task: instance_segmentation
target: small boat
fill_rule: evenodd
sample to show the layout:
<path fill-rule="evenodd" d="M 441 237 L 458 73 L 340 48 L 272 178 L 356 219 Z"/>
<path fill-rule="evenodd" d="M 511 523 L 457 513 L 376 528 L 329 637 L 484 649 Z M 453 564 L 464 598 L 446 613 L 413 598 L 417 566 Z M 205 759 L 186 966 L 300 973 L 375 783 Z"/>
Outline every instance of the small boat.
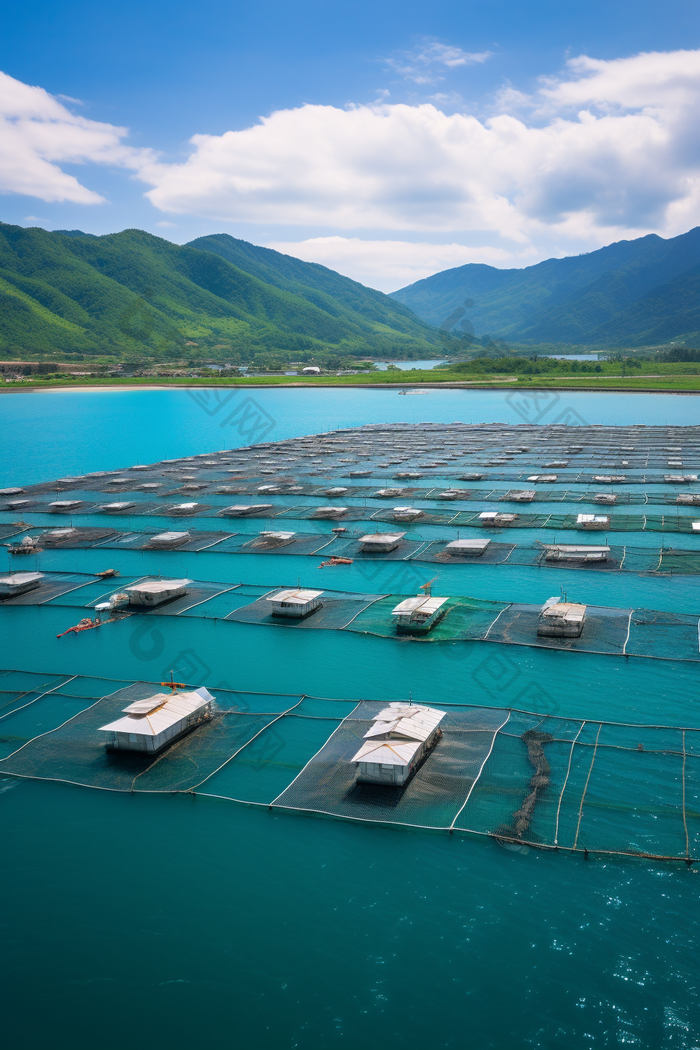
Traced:
<path fill-rule="evenodd" d="M 102 578 L 106 578 L 118 576 L 120 575 L 119 571 L 115 569 L 108 569 L 100 572 L 93 573 L 96 576 Z"/>
<path fill-rule="evenodd" d="M 336 556 L 331 556 L 329 559 L 320 563 L 319 567 L 342 565 L 349 565 L 353 564 L 353 559 Z"/>

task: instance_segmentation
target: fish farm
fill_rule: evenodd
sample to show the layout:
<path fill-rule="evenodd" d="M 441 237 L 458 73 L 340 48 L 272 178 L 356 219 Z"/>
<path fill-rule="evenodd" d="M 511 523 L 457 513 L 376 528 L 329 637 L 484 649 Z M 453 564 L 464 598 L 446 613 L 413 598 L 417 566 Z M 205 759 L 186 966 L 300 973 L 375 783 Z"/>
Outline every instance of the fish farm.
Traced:
<path fill-rule="evenodd" d="M 0 541 L 6 557 L 0 579 L 0 616 L 31 619 L 33 635 L 59 641 L 68 660 L 78 647 L 103 646 L 130 631 L 132 653 L 142 637 L 162 638 L 166 624 L 179 632 L 215 632 L 218 646 L 298 647 L 308 661 L 335 630 L 334 660 L 357 663 L 358 644 L 377 644 L 377 660 L 421 652 L 452 660 L 455 673 L 429 697 L 348 698 L 237 690 L 231 683 L 211 681 L 196 663 L 144 680 L 6 669 L 0 674 L 0 773 L 8 778 L 33 779 L 119 792 L 187 794 L 282 811 L 494 839 L 503 844 L 579 854 L 632 856 L 694 865 L 700 858 L 700 729 L 687 724 L 559 715 L 535 692 L 515 707 L 494 683 L 490 702 L 474 701 L 459 677 L 461 659 L 509 661 L 508 648 L 525 646 L 554 660 L 562 684 L 591 658 L 605 657 L 613 675 L 620 664 L 700 662 L 700 604 L 674 598 L 700 570 L 700 428 L 661 426 L 480 425 L 423 423 L 370 425 L 0 489 Z"/>

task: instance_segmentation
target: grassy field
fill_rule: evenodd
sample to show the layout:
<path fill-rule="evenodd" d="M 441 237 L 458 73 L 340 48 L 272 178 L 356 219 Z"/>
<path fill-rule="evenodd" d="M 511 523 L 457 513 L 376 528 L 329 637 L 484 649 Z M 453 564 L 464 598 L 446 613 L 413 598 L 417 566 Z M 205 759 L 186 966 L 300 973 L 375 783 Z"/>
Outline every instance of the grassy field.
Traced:
<path fill-rule="evenodd" d="M 178 378 L 160 377 L 116 378 L 78 377 L 74 379 L 38 377 L 0 385 L 3 392 L 62 387 L 220 387 L 375 387 L 392 386 L 398 389 L 419 386 L 423 387 L 508 388 L 587 390 L 607 390 L 700 392 L 700 372 L 692 372 L 693 366 L 673 365 L 663 364 L 653 367 L 653 372 L 624 376 L 609 373 L 523 376 L 507 375 L 479 375 L 471 377 L 462 373 L 452 373 L 445 370 L 421 372 L 417 370 L 405 373 L 405 380 L 395 372 L 378 372 L 364 375 L 310 377 L 268 376 L 225 378 Z"/>

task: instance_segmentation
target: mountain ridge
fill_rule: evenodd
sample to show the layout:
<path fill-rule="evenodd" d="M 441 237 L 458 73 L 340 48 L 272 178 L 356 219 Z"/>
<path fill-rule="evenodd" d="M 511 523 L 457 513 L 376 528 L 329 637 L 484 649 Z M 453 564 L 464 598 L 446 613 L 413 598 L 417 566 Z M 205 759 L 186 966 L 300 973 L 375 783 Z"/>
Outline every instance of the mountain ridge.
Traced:
<path fill-rule="evenodd" d="M 332 272 L 244 242 L 223 243 L 224 252 L 207 246 L 179 245 L 137 229 L 97 237 L 78 230 L 51 232 L 0 223 L 0 349 L 13 356 L 24 353 L 143 354 L 157 359 L 194 353 L 193 347 L 207 352 L 209 357 L 245 355 L 247 360 L 259 353 L 331 352 L 346 356 L 430 352 L 437 343 L 437 332 L 393 299 Z M 247 270 L 223 257 L 226 253 L 247 262 Z M 327 285 L 335 294 L 313 286 L 315 282 Z M 267 273 L 268 281 L 257 275 L 255 271 Z"/>
<path fill-rule="evenodd" d="M 482 264 L 469 264 L 438 273 L 390 294 L 420 317 L 446 331 L 459 331 L 527 343 L 544 342 L 582 344 L 620 343 L 629 346 L 653 344 L 663 330 L 664 340 L 697 334 L 700 327 L 700 300 L 695 298 L 696 269 L 700 260 L 700 226 L 674 238 L 664 239 L 655 234 L 628 241 L 621 241 L 584 255 L 545 260 L 528 268 L 502 270 Z M 636 312 L 633 304 L 645 300 L 645 309 Z"/>

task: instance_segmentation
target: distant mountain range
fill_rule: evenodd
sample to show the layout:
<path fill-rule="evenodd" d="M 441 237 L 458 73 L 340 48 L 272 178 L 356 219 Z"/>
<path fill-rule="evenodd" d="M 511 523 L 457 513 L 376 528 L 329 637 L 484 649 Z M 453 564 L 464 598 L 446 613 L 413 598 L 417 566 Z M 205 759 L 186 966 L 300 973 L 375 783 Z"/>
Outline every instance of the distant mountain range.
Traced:
<path fill-rule="evenodd" d="M 0 224 L 0 353 L 7 358 L 43 353 L 134 354 L 161 360 L 205 354 L 212 359 L 269 352 L 332 352 L 344 356 L 434 356 L 439 333 L 392 298 L 327 269 L 222 234 L 201 238 L 183 247 L 136 229 L 99 237 L 78 231 L 51 231 Z"/>
<path fill-rule="evenodd" d="M 523 343 L 597 344 L 632 347 L 658 344 L 678 339 L 697 341 L 700 331 L 700 226 L 685 234 L 668 240 L 652 234 L 632 241 L 622 241 L 585 255 L 550 260 L 522 269 L 499 269 L 483 264 L 469 264 L 441 272 L 393 293 L 391 297 L 408 307 L 424 321 L 445 331 L 464 332 Z"/>

